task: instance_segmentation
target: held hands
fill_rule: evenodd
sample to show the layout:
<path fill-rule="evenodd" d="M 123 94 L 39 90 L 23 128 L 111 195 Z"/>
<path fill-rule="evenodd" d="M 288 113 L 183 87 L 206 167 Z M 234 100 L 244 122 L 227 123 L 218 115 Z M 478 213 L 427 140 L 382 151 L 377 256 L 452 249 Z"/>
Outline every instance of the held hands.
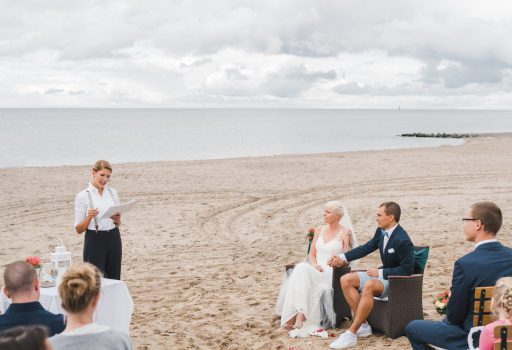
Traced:
<path fill-rule="evenodd" d="M 117 214 L 111 217 L 111 218 L 117 227 L 118 226 L 121 224 L 121 215 L 119 214 Z"/>
<path fill-rule="evenodd" d="M 332 256 L 332 257 L 328 259 L 327 264 L 331 267 L 333 268 L 338 267 L 343 267 L 348 265 L 348 262 L 344 260 L 337 256 Z"/>
<path fill-rule="evenodd" d="M 379 269 L 373 268 L 369 268 L 371 269 L 367 269 L 367 272 L 368 276 L 373 277 L 379 277 Z"/>

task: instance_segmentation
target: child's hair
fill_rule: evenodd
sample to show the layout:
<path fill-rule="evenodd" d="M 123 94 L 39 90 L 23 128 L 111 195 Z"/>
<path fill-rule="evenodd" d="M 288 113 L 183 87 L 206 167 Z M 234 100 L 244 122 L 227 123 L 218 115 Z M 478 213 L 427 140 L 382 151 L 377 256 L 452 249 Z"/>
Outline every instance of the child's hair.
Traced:
<path fill-rule="evenodd" d="M 63 309 L 72 313 L 78 313 L 86 309 L 94 298 L 100 293 L 101 283 L 101 272 L 94 265 L 87 263 L 80 263 L 70 267 L 68 271 L 63 275 L 62 282 L 59 287 L 59 292 L 62 302 Z"/>
<path fill-rule="evenodd" d="M 509 318 L 512 317 L 512 277 L 504 277 L 499 279 L 496 283 L 494 292 L 491 304 L 491 310 L 494 315 L 498 317 L 505 317 Z"/>

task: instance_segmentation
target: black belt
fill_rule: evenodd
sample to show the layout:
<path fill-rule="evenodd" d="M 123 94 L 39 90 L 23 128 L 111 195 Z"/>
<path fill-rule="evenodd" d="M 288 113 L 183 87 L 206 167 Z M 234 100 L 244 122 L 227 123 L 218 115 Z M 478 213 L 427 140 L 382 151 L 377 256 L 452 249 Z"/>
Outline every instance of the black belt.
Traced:
<path fill-rule="evenodd" d="M 97 234 L 102 233 L 106 234 L 104 233 L 109 233 L 114 232 L 119 230 L 117 226 L 112 229 L 108 230 L 97 230 L 99 231 L 88 229 L 87 228 L 86 233 L 91 232 Z"/>

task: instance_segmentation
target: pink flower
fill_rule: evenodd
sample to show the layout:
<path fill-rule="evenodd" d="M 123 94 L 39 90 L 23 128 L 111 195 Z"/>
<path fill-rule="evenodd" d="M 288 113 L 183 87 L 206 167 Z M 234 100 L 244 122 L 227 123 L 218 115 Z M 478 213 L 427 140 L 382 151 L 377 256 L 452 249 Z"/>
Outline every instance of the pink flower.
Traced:
<path fill-rule="evenodd" d="M 310 228 L 308 231 L 308 232 L 306 236 L 308 241 L 310 241 L 314 238 L 315 230 L 314 228 Z"/>
<path fill-rule="evenodd" d="M 26 260 L 29 264 L 30 264 L 35 268 L 41 267 L 40 266 L 40 258 L 39 258 L 36 256 L 28 256 Z"/>

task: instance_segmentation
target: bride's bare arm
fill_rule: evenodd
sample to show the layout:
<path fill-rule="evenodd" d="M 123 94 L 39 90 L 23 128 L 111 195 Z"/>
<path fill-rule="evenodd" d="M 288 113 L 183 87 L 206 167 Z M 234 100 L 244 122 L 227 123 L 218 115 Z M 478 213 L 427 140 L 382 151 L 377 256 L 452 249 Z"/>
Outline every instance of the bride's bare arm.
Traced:
<path fill-rule="evenodd" d="M 309 255 L 309 260 L 312 266 L 313 265 L 317 265 L 316 253 L 316 243 L 318 239 L 319 234 L 321 231 L 321 226 L 317 226 L 319 227 L 315 228 L 315 233 L 312 241 L 310 250 Z"/>

